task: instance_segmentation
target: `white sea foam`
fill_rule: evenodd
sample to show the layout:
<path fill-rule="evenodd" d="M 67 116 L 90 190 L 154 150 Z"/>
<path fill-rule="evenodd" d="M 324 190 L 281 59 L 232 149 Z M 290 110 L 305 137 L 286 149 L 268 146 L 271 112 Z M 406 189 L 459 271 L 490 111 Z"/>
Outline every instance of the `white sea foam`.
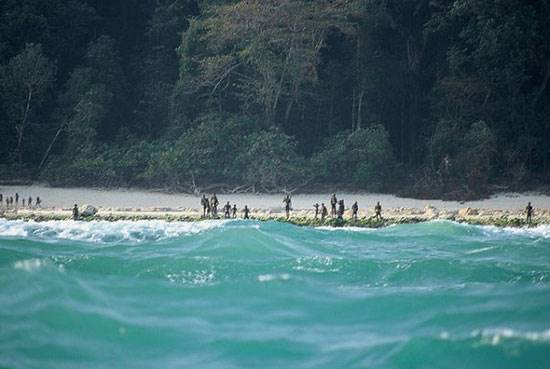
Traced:
<path fill-rule="evenodd" d="M 483 341 L 492 345 L 497 345 L 506 339 L 517 339 L 524 340 L 541 342 L 545 342 L 550 341 L 550 329 L 545 330 L 541 331 L 531 331 L 523 332 L 508 328 L 490 328 L 480 331 L 473 331 L 471 335 L 474 337 L 481 337 Z"/>
<path fill-rule="evenodd" d="M 78 222 L 72 221 L 48 221 L 44 222 L 26 221 L 8 221 L 0 218 L 0 237 L 34 237 L 42 239 L 87 241 L 99 243 L 120 241 L 127 242 L 156 241 L 170 239 L 198 233 L 223 226 L 228 221 L 218 220 L 198 222 L 169 222 L 157 220 L 124 221 L 110 222 L 104 221 Z"/>
<path fill-rule="evenodd" d="M 258 275 L 257 279 L 258 279 L 259 282 L 263 282 L 280 281 L 287 281 L 290 279 L 290 275 L 286 273 L 281 273 L 283 274 L 268 274 Z"/>
<path fill-rule="evenodd" d="M 495 246 L 491 246 L 489 247 L 485 247 L 468 251 L 467 250 L 466 254 L 476 254 L 481 253 L 492 250 L 498 248 Z"/>
<path fill-rule="evenodd" d="M 297 258 L 295 262 L 296 264 L 293 268 L 293 270 L 317 273 L 337 272 L 340 271 L 340 268 L 334 266 L 334 261 L 332 257 L 324 256 L 315 256 L 313 257 L 301 257 Z"/>
<path fill-rule="evenodd" d="M 350 232 L 370 232 L 378 230 L 375 228 L 356 227 L 352 226 L 340 227 L 322 226 L 315 227 L 315 229 L 319 230 L 328 231 L 332 231 L 336 232 L 338 231 L 343 232 L 341 231 Z"/>
<path fill-rule="evenodd" d="M 45 263 L 44 261 L 34 258 L 36 259 L 29 259 L 16 261 L 14 264 L 14 268 L 17 269 L 27 271 L 34 271 L 40 269 Z"/>
<path fill-rule="evenodd" d="M 529 237 L 546 238 L 550 238 L 550 225 L 545 224 L 532 227 L 501 227 L 490 225 L 473 225 L 466 223 L 461 223 L 448 220 L 439 219 L 424 223 L 427 224 L 433 223 L 434 224 L 446 223 L 465 228 L 475 229 L 479 229 L 489 236 L 498 235 L 515 235 Z"/>
<path fill-rule="evenodd" d="M 534 227 L 530 228 L 526 227 L 517 227 L 519 228 L 511 227 L 506 227 L 502 228 L 494 226 L 478 226 L 482 229 L 489 234 L 498 235 L 513 235 L 530 237 L 545 238 L 550 238 L 550 225 L 541 225 Z"/>
<path fill-rule="evenodd" d="M 185 271 L 179 272 L 169 273 L 165 276 L 170 282 L 175 283 L 190 285 L 199 286 L 206 285 L 210 285 L 214 283 L 216 279 L 216 274 L 214 270 L 197 270 L 195 271 Z"/>

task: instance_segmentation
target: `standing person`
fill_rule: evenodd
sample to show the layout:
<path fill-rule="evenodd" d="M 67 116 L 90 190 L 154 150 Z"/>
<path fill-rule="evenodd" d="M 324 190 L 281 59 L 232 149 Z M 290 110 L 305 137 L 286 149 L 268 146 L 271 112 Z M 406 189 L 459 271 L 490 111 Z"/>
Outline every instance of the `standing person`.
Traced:
<path fill-rule="evenodd" d="M 210 218 L 211 216 L 211 207 L 210 202 L 208 198 L 205 199 L 206 207 L 206 217 Z"/>
<path fill-rule="evenodd" d="M 331 208 L 331 217 L 332 217 L 336 216 L 337 212 L 336 206 L 338 202 L 337 199 L 337 198 L 335 193 L 333 193 L 330 200 Z"/>
<path fill-rule="evenodd" d="M 3 205 L 3 194 L 0 193 L 0 207 L 4 206 Z"/>
<path fill-rule="evenodd" d="M 22 206 L 24 209 L 26 202 L 25 198 L 24 197 L 22 200 Z"/>
<path fill-rule="evenodd" d="M 238 212 L 237 206 L 238 205 L 234 204 L 232 210 L 232 217 L 234 220 L 237 216 L 237 210 Z"/>
<path fill-rule="evenodd" d="M 72 210 L 73 220 L 78 220 L 79 216 L 79 212 L 78 205 L 76 204 L 74 204 L 74 206 Z"/>
<path fill-rule="evenodd" d="M 31 208 L 32 204 L 32 200 L 33 200 L 31 196 L 29 196 L 28 201 L 28 207 Z"/>
<path fill-rule="evenodd" d="M 319 204 L 317 203 L 316 202 L 313 206 L 315 210 L 315 219 L 318 219 L 319 209 Z"/>
<path fill-rule="evenodd" d="M 249 215 L 250 211 L 247 205 L 246 204 L 243 210 L 244 218 L 245 219 L 249 219 Z"/>
<path fill-rule="evenodd" d="M 328 210 L 323 202 L 321 205 L 321 221 L 324 222 L 326 217 L 328 214 Z"/>
<path fill-rule="evenodd" d="M 359 220 L 358 219 L 358 204 L 356 200 L 352 206 L 352 219 L 355 221 Z"/>
<path fill-rule="evenodd" d="M 204 194 L 201 199 L 201 205 L 203 208 L 203 217 L 205 217 L 207 216 L 208 200 Z"/>
<path fill-rule="evenodd" d="M 285 203 L 285 208 L 286 218 L 288 219 L 290 215 L 291 205 L 292 202 L 289 194 L 287 194 L 283 200 L 283 203 Z"/>
<path fill-rule="evenodd" d="M 226 219 L 230 219 L 230 215 L 231 209 L 232 209 L 229 200 L 224 207 L 224 218 Z"/>
<path fill-rule="evenodd" d="M 15 199 L 16 207 L 19 203 L 19 195 L 17 192 L 15 195 Z"/>
<path fill-rule="evenodd" d="M 527 205 L 526 208 L 526 221 L 530 226 L 532 222 L 533 208 L 530 201 Z"/>
<path fill-rule="evenodd" d="M 10 205 L 10 207 L 13 207 L 14 201 L 13 195 L 12 197 L 11 195 L 9 199 Z"/>
<path fill-rule="evenodd" d="M 211 212 L 213 217 L 217 217 L 217 208 L 219 204 L 218 198 L 217 197 L 215 193 L 214 193 L 210 200 Z"/>
<path fill-rule="evenodd" d="M 383 219 L 382 218 L 382 208 L 379 201 L 377 203 L 374 210 L 375 210 L 375 218 L 379 220 Z"/>
<path fill-rule="evenodd" d="M 41 201 L 40 197 L 37 196 L 36 201 L 36 207 L 39 208 L 41 207 Z"/>
<path fill-rule="evenodd" d="M 337 212 L 338 218 L 339 220 L 343 220 L 343 217 L 345 210 L 344 200 L 339 200 L 338 205 L 339 203 L 338 210 L 338 214 Z"/>

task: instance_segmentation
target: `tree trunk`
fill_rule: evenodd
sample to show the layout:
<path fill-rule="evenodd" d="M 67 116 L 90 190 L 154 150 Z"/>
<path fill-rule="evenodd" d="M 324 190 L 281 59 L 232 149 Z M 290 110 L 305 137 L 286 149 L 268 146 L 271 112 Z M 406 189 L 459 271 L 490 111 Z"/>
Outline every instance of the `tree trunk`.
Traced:
<path fill-rule="evenodd" d="M 65 124 L 62 124 L 57 131 L 55 135 L 49 145 L 43 156 L 43 157 L 39 166 L 39 170 L 41 170 L 47 159 L 50 153 L 50 152 L 54 145 L 61 132 L 62 132 L 65 127 Z"/>
<path fill-rule="evenodd" d="M 328 133 L 329 134 L 327 135 L 332 136 L 332 127 L 334 108 L 334 98 L 331 94 L 329 110 Z"/>
<path fill-rule="evenodd" d="M 401 99 L 400 130 L 400 156 L 401 162 L 405 162 L 405 97 L 403 96 L 402 95 Z"/>
<path fill-rule="evenodd" d="M 535 109 L 538 102 L 543 93 L 546 89 L 548 83 L 550 79 L 550 63 L 547 63 L 546 68 L 545 75 L 533 99 L 532 104 L 532 108 Z"/>
<path fill-rule="evenodd" d="M 352 105 L 351 114 L 352 112 L 351 119 L 351 129 L 353 133 L 355 130 L 355 107 L 356 93 L 355 89 L 353 89 L 352 98 Z"/>
<path fill-rule="evenodd" d="M 16 152 L 18 159 L 19 164 L 23 163 L 22 162 L 22 142 L 24 134 L 25 129 L 28 121 L 28 116 L 30 109 L 32 98 L 33 92 L 32 94 L 32 89 L 29 89 L 27 95 L 27 99 L 25 108 L 20 126 L 16 127 L 18 137 L 17 141 Z"/>
<path fill-rule="evenodd" d="M 364 93 L 364 90 L 361 90 L 361 92 L 359 95 L 358 107 L 357 118 L 357 122 L 356 129 L 359 130 L 362 128 L 362 109 Z"/>

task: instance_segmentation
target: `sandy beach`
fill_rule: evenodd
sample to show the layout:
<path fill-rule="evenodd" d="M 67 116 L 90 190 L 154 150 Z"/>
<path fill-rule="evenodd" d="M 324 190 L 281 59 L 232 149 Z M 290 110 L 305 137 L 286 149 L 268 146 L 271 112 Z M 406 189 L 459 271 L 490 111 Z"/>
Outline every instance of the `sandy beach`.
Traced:
<path fill-rule="evenodd" d="M 18 193 L 22 199 L 30 196 L 34 199 L 39 195 L 43 201 L 41 209 L 22 207 L 20 202 L 19 209 L 0 210 L 4 217 L 14 219 L 54 219 L 70 217 L 73 204 L 91 204 L 99 210 L 95 219 L 165 219 L 170 220 L 195 219 L 201 216 L 200 196 L 188 194 L 172 194 L 149 191 L 124 189 L 112 190 L 105 190 L 82 188 L 54 188 L 36 185 L 34 186 L 0 186 L 0 192 L 6 197 Z M 525 218 L 524 210 L 527 202 L 531 201 L 535 209 L 534 221 L 538 224 L 550 224 L 550 196 L 533 193 L 501 193 L 484 200 L 464 202 L 400 198 L 393 195 L 365 193 L 357 194 L 336 192 L 339 199 L 345 199 L 347 209 L 346 216 L 351 217 L 349 209 L 354 201 L 358 201 L 360 218 L 367 219 L 373 216 L 373 208 L 377 201 L 381 202 L 384 210 L 383 215 L 388 222 L 395 223 L 441 219 L 455 220 L 481 224 L 517 224 Z M 228 201 L 242 209 L 246 204 L 252 211 L 252 216 L 258 219 L 274 219 L 284 216 L 282 199 L 284 195 L 248 194 L 219 194 L 218 198 L 222 205 Z M 330 194 L 295 194 L 292 198 L 294 219 L 314 219 L 313 204 L 325 202 L 328 208 Z"/>
<path fill-rule="evenodd" d="M 18 193 L 23 198 L 40 196 L 43 208 L 54 209 L 70 208 L 74 204 L 90 204 L 102 209 L 123 209 L 140 211 L 169 210 L 187 210 L 200 208 L 200 196 L 189 194 L 172 194 L 149 191 L 124 189 L 108 190 L 81 188 L 55 188 L 37 185 L 31 186 L 0 186 L 0 192 L 6 197 Z M 533 193 L 501 193 L 484 200 L 463 202 L 434 200 L 422 200 L 406 198 L 400 198 L 394 195 L 367 193 L 342 193 L 335 191 L 339 199 L 344 199 L 348 208 L 356 200 L 361 209 L 372 209 L 378 200 L 386 210 L 403 208 L 420 210 L 430 206 L 443 210 L 457 210 L 468 207 L 479 209 L 522 211 L 530 200 L 536 209 L 550 209 L 550 196 Z M 231 204 L 236 203 L 240 208 L 247 204 L 250 208 L 279 212 L 283 210 L 282 195 L 266 194 L 218 194 L 219 202 L 224 205 L 228 200 Z M 325 202 L 328 207 L 330 194 L 293 194 L 292 202 L 294 210 L 311 210 L 313 204 Z"/>

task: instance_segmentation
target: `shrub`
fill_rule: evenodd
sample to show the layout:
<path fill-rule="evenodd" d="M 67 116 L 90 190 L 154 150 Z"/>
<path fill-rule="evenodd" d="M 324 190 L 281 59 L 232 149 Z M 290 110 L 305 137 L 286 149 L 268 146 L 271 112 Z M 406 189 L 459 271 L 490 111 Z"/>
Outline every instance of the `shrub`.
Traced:
<path fill-rule="evenodd" d="M 377 191 L 382 190 L 392 176 L 395 163 L 394 157 L 388 134 L 384 127 L 380 125 L 374 125 L 364 129 L 360 129 L 354 132 L 341 134 L 327 143 L 326 148 L 313 157 L 313 165 L 320 178 L 329 182 L 340 183 L 352 183 L 368 190 Z"/>
<path fill-rule="evenodd" d="M 305 164 L 303 159 L 299 157 L 296 151 L 297 146 L 295 140 L 276 129 L 253 133 L 249 135 L 245 138 L 245 147 L 243 147 L 237 161 L 237 172 L 244 173 L 244 179 L 247 183 L 259 186 L 264 189 L 271 190 L 286 188 L 289 184 L 296 183 L 305 178 L 306 174 L 304 170 Z"/>

